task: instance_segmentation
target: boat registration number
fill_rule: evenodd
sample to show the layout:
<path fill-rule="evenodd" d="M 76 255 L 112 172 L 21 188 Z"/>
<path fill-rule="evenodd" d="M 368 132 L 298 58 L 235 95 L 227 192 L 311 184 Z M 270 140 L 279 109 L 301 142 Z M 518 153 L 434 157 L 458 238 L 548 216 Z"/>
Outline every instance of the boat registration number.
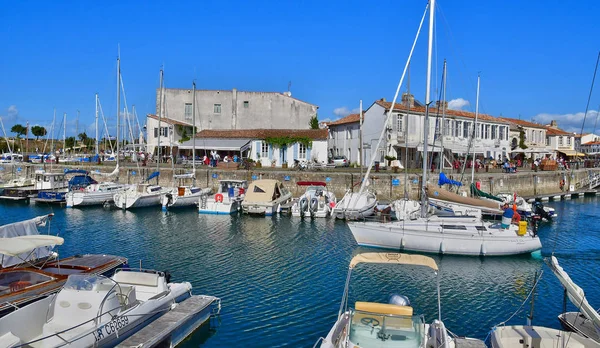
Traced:
<path fill-rule="evenodd" d="M 122 317 L 118 317 L 105 324 L 94 331 L 93 332 L 96 341 L 100 341 L 106 336 L 112 335 L 129 324 L 128 316 L 124 316 Z"/>

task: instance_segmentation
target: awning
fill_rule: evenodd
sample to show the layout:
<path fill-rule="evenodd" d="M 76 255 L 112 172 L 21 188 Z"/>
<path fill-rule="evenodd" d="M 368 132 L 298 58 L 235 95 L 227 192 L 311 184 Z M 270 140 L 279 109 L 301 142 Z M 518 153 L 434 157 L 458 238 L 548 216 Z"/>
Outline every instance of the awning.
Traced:
<path fill-rule="evenodd" d="M 429 267 L 436 271 L 438 270 L 436 262 L 431 258 L 427 256 L 414 254 L 388 253 L 369 252 L 358 254 L 352 258 L 349 268 L 353 268 L 360 263 L 377 263 L 398 264 L 424 266 Z"/>
<path fill-rule="evenodd" d="M 586 156 L 586 154 L 578 152 L 574 150 L 556 150 L 556 151 L 564 154 L 567 156 L 572 157 L 577 156 L 582 157 Z"/>
<path fill-rule="evenodd" d="M 47 246 L 61 245 L 65 242 L 63 238 L 49 235 L 28 235 L 24 236 L 21 236 L 9 238 L 3 238 L 0 248 L 0 254 L 11 256 L 17 256 L 20 254 L 28 252 L 37 248 Z"/>
<path fill-rule="evenodd" d="M 211 138 L 196 138 L 195 145 L 196 149 L 224 151 L 237 151 L 241 152 L 246 150 L 250 147 L 251 143 L 251 139 L 233 139 Z M 193 143 L 193 138 L 179 145 L 179 149 L 191 150 L 194 148 Z"/>

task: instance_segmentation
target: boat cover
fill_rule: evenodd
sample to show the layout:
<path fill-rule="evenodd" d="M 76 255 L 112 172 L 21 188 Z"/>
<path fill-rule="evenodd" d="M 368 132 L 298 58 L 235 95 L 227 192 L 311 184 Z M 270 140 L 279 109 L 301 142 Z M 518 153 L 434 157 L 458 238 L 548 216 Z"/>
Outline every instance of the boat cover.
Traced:
<path fill-rule="evenodd" d="M 154 172 L 148 176 L 149 177 L 145 180 L 146 182 L 149 181 L 154 178 L 159 176 L 160 174 L 160 172 L 156 171 Z"/>
<path fill-rule="evenodd" d="M 48 235 L 27 235 L 25 236 L 20 236 L 8 238 L 3 238 L 0 247 L 0 254 L 9 256 L 18 257 L 20 254 L 27 253 L 35 249 L 42 247 L 58 245 L 62 245 L 64 242 L 64 238 Z"/>
<path fill-rule="evenodd" d="M 116 165 L 115 169 L 110 173 L 103 173 L 98 170 L 95 171 L 90 174 L 92 174 L 106 177 L 113 176 L 117 175 L 119 172 L 119 165 Z"/>
<path fill-rule="evenodd" d="M 50 215 L 45 216 L 40 216 L 32 219 L 0 226 L 0 238 L 8 238 L 20 236 L 36 235 L 40 235 L 37 226 L 44 226 L 49 216 Z M 48 257 L 53 249 L 49 246 L 43 246 L 38 248 L 32 253 L 27 252 L 27 253 L 19 255 L 19 257 L 4 255 L 0 255 L 0 259 L 2 267 L 9 267 L 23 262 L 23 260 L 30 260 Z M 4 240 L 0 243 L 4 248 Z"/>
<path fill-rule="evenodd" d="M 428 256 L 413 254 L 368 252 L 358 254 L 352 258 L 349 268 L 351 269 L 360 263 L 383 263 L 394 264 L 415 265 L 429 267 L 436 271 L 439 269 L 435 261 Z"/>
<path fill-rule="evenodd" d="M 499 203 L 491 201 L 468 197 L 465 197 L 460 195 L 432 185 L 427 185 L 427 196 L 433 198 L 445 201 L 453 202 L 466 205 L 486 207 L 494 209 L 500 209 Z"/>
<path fill-rule="evenodd" d="M 251 183 L 248 188 L 245 194 L 244 203 L 263 203 L 270 202 L 274 201 L 274 197 L 276 188 L 280 184 L 279 181 L 270 179 L 265 179 L 261 180 L 257 180 Z"/>
<path fill-rule="evenodd" d="M 558 263 L 557 258 L 551 255 L 550 267 L 565 289 L 568 297 L 572 304 L 576 306 L 584 315 L 587 318 L 593 323 L 597 332 L 600 332 L 600 315 L 588 302 L 585 296 L 583 289 L 573 282 L 569 276 Z"/>
<path fill-rule="evenodd" d="M 504 202 L 504 200 L 491 194 L 485 192 L 478 189 L 477 188 L 475 184 L 471 184 L 470 189 L 471 189 L 471 193 L 473 196 L 486 198 L 494 200 L 500 202 Z"/>

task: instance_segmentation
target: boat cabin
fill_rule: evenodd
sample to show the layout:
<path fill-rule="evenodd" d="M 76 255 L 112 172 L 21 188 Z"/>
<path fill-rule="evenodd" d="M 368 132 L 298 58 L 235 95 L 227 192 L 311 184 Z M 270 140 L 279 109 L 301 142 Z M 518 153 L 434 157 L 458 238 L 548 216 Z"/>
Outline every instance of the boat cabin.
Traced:
<path fill-rule="evenodd" d="M 40 190 L 50 190 L 60 188 L 64 188 L 68 186 L 68 182 L 66 181 L 64 173 L 48 173 L 44 172 L 36 171 L 35 176 L 35 189 Z"/>

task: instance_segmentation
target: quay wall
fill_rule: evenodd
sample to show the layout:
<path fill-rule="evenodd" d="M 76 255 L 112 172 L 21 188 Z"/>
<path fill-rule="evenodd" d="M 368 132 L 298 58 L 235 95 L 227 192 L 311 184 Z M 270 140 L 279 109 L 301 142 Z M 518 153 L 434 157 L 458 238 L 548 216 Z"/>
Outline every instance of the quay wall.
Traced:
<path fill-rule="evenodd" d="M 282 181 L 292 192 L 294 196 L 298 196 L 305 190 L 295 184 L 300 181 L 322 181 L 327 183 L 328 189 L 333 191 L 337 197 L 342 197 L 347 190 L 359 191 L 362 175 L 357 171 L 324 170 L 311 172 L 303 171 L 254 168 L 250 170 L 232 170 L 202 167 L 196 170 L 197 185 L 204 187 L 212 187 L 215 191 L 220 179 L 242 179 L 250 181 L 257 179 L 276 179 Z M 535 172 L 527 171 L 516 173 L 475 173 L 475 180 L 480 182 L 481 190 L 494 194 L 504 192 L 516 192 L 522 196 L 546 195 L 563 192 L 560 186 L 561 179 L 565 181 L 564 190 L 568 190 L 571 185 L 577 190 L 593 172 L 600 172 L 600 169 L 581 169 L 569 171 L 545 171 Z M 405 197 L 405 174 L 401 172 L 383 171 L 376 173 L 372 171 L 369 182 L 369 188 L 375 192 L 380 200 L 391 200 Z M 157 169 L 153 167 L 131 167 L 120 167 L 119 181 L 125 183 L 137 183 Z M 0 165 L 0 176 L 5 181 L 18 174 L 31 176 L 41 165 Z M 165 167 L 160 169 L 161 174 L 158 181 L 161 185 L 168 186 L 173 185 L 173 173 L 178 174 L 189 172 L 190 168 L 175 168 Z M 409 173 L 406 188 L 407 195 L 413 199 L 418 198 L 421 174 Z M 111 172 L 113 168 L 106 165 L 86 165 L 81 166 L 65 165 L 53 165 L 53 172 L 61 172 L 66 168 L 78 168 L 92 171 Z M 460 190 L 467 191 L 471 176 L 466 174 L 461 181 L 467 185 Z M 438 183 L 438 175 L 429 173 L 428 182 L 434 184 Z M 449 178 L 459 181 L 461 179 L 459 174 L 447 174 Z M 115 179 L 95 176 L 98 181 Z M 156 178 L 150 182 L 156 184 Z"/>

